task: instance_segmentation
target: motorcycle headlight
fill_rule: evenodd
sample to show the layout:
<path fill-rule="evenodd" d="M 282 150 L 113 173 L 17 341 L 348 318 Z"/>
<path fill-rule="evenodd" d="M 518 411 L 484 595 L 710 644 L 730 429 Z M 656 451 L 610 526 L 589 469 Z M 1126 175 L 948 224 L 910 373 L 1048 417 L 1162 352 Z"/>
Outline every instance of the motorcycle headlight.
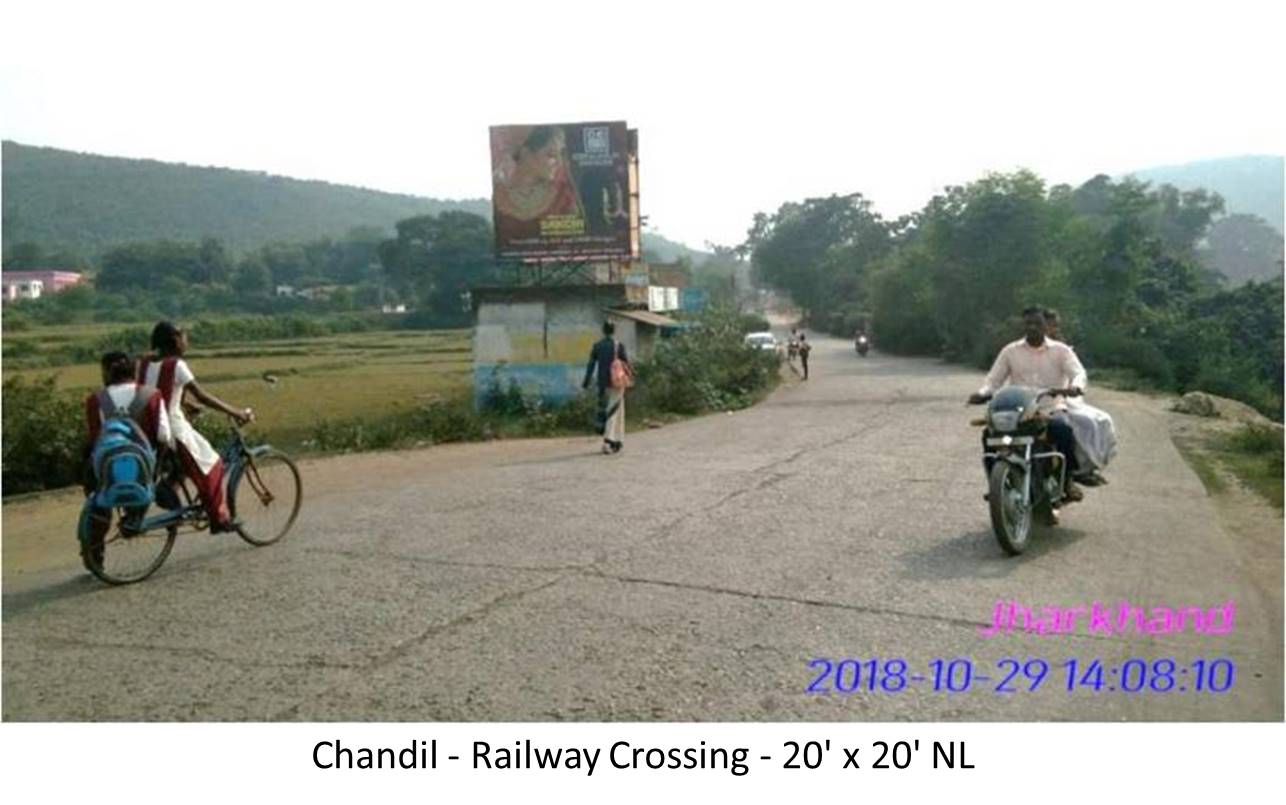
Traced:
<path fill-rule="evenodd" d="M 1000 432 L 1017 430 L 1020 417 L 1020 411 L 1010 411 L 1000 411 L 994 412 L 990 415 L 991 425 L 992 429 Z"/>

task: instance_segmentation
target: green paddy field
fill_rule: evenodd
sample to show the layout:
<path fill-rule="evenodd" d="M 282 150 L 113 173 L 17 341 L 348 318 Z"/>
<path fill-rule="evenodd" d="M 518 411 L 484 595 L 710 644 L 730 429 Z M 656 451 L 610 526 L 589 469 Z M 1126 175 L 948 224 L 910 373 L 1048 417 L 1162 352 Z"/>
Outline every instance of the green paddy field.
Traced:
<path fill-rule="evenodd" d="M 282 444 L 301 444 L 322 421 L 369 419 L 373 421 L 436 399 L 456 399 L 470 394 L 472 369 L 469 330 L 400 330 L 353 333 L 310 338 L 224 344 L 208 349 L 195 342 L 186 358 L 203 387 L 230 403 L 254 408 L 261 428 Z M 120 324 L 35 328 L 3 335 L 5 354 L 36 355 L 79 340 L 99 338 L 122 329 Z M 78 392 L 96 387 L 100 381 L 98 366 L 93 361 L 34 368 L 4 368 L 4 377 L 42 378 L 53 374 L 59 387 Z"/>

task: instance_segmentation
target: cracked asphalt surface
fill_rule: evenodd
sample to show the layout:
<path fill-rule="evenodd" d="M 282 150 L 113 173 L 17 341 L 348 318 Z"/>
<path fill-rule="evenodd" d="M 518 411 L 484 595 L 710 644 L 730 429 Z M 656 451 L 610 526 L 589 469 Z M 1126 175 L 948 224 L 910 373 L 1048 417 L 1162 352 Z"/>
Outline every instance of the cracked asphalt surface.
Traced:
<path fill-rule="evenodd" d="M 1108 487 L 1093 490 L 1021 558 L 1004 557 L 990 532 L 975 430 L 962 400 L 979 383 L 978 373 L 928 360 L 856 356 L 847 342 L 818 337 L 810 382 L 786 384 L 758 407 L 628 435 L 623 454 L 603 457 L 592 438 L 465 445 L 304 461 L 305 504 L 295 530 L 278 546 L 255 549 L 232 537 L 182 536 L 167 564 L 145 584 L 109 589 L 85 575 L 74 554 L 72 500 L 66 534 L 49 535 L 59 557 L 24 573 L 6 563 L 3 602 L 3 715 L 6 720 L 723 720 L 1282 720 L 1282 552 L 1248 544 L 1222 527 L 1211 500 L 1170 442 L 1161 401 L 1092 389 L 1090 399 L 1115 413 L 1123 445 Z M 1236 622 L 1231 634 L 980 636 L 998 599 L 1034 605 L 1214 606 L 1236 601 Z M 1235 683 L 1226 693 L 1067 690 L 1060 666 L 1069 658 L 1119 667 L 1127 658 L 1193 660 L 1220 656 L 1235 663 Z M 957 694 L 934 690 L 927 679 L 898 692 L 809 695 L 811 658 L 901 658 L 930 680 L 932 660 L 966 658 L 989 680 Z M 1052 669 L 1038 690 L 999 694 L 996 661 L 1043 658 Z M 23 505 L 5 504 L 6 526 L 25 516 Z"/>

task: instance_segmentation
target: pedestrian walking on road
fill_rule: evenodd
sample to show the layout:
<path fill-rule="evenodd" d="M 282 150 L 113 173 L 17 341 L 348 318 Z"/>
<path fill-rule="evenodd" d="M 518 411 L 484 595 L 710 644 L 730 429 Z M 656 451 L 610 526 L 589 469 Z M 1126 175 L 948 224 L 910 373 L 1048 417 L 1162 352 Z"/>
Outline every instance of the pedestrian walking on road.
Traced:
<path fill-rule="evenodd" d="M 798 346 L 798 350 L 803 372 L 803 380 L 807 380 L 809 376 L 809 367 L 808 363 L 811 346 L 807 341 L 806 336 L 801 332 L 798 337 L 799 341 Z"/>
<path fill-rule="evenodd" d="M 622 449 L 625 429 L 625 392 L 633 383 L 633 371 L 624 346 L 614 338 L 614 325 L 610 322 L 604 322 L 602 329 L 604 337 L 595 343 L 591 350 L 582 387 L 588 389 L 592 377 L 597 373 L 598 403 L 597 423 L 604 440 L 602 450 L 604 454 L 617 453 Z"/>

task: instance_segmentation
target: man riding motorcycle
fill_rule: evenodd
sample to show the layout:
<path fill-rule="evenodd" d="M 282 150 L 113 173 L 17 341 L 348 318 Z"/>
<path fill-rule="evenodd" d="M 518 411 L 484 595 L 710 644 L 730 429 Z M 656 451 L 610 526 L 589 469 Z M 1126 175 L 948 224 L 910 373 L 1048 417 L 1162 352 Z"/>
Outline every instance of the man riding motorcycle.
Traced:
<path fill-rule="evenodd" d="M 1005 346 L 998 355 L 981 388 L 968 398 L 970 404 L 985 403 L 996 390 L 1006 385 L 1018 385 L 1042 388 L 1064 389 L 1073 394 L 1079 394 L 1087 384 L 1086 373 L 1074 351 L 1066 345 L 1046 338 L 1046 323 L 1042 307 L 1029 307 L 1023 311 L 1024 337 Z M 1068 418 L 1066 402 L 1060 397 L 1045 397 L 1041 399 L 1041 413 L 1050 417 L 1048 433 L 1056 448 L 1063 456 L 1069 469 L 1064 489 L 1064 498 L 1069 501 L 1083 500 L 1083 491 L 1070 479 L 1078 471 L 1075 436 Z"/>

